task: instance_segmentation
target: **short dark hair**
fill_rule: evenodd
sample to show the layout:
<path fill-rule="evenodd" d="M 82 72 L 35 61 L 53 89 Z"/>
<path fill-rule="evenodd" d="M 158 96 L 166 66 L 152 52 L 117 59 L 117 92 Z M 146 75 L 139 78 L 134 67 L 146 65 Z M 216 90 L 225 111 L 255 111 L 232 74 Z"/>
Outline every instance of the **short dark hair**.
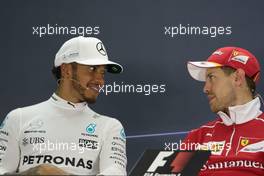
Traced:
<path fill-rule="evenodd" d="M 53 66 L 52 70 L 51 70 L 53 75 L 57 81 L 58 80 L 61 79 L 61 67 L 60 66 L 58 67 Z M 78 63 L 75 62 L 71 63 L 71 65 L 74 71 L 78 70 L 77 69 L 77 64 Z"/>
<path fill-rule="evenodd" d="M 53 66 L 52 70 L 51 70 L 53 75 L 55 78 L 57 80 L 61 79 L 61 70 L 60 66 L 58 67 Z"/>
<path fill-rule="evenodd" d="M 247 85 L 249 89 L 252 94 L 252 96 L 254 96 L 256 91 L 256 85 L 253 79 L 249 77 L 246 75 L 245 77 L 247 84 Z M 226 75 L 229 75 L 235 72 L 237 70 L 231 67 L 223 66 L 225 67 L 221 67 L 223 71 Z"/>

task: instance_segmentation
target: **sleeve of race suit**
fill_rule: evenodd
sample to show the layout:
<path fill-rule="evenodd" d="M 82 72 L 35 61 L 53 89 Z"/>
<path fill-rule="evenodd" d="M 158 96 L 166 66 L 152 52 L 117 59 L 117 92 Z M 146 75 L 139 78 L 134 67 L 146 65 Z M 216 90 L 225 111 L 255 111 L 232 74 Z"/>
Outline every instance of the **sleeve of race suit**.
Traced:
<path fill-rule="evenodd" d="M 17 170 L 19 165 L 20 155 L 19 145 L 19 141 L 18 136 L 19 138 L 20 120 L 20 113 L 19 109 L 18 109 L 11 111 L 6 117 L 0 127 L 0 173 L 1 175 L 7 173 L 15 173 Z"/>
<path fill-rule="evenodd" d="M 126 137 L 122 125 L 119 121 L 115 119 L 111 119 L 111 121 L 107 124 L 106 125 L 105 135 L 105 139 L 103 142 L 101 151 L 100 156 L 100 174 L 98 175 L 127 175 L 126 168 L 127 163 L 126 150 Z"/>
<path fill-rule="evenodd" d="M 185 151 L 178 153 L 178 154 L 173 161 L 171 165 L 172 169 L 172 172 L 181 172 L 184 168 L 186 165 L 190 160 L 194 154 L 194 152 L 184 152 Z M 197 129 L 190 131 L 185 139 L 184 139 L 182 144 L 183 144 L 180 149 L 183 150 L 197 150 L 196 145 L 199 140 L 200 135 L 199 134 L 199 130 Z"/>

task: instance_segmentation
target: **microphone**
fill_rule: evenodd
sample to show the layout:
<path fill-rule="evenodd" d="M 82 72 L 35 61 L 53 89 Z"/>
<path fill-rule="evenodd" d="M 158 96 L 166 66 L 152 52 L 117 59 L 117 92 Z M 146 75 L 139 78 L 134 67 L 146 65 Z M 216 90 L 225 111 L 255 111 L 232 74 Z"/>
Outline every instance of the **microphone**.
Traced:
<path fill-rule="evenodd" d="M 75 82 L 81 86 L 83 88 L 87 90 L 90 89 L 90 88 L 82 85 L 78 80 L 70 78 L 70 80 Z"/>
<path fill-rule="evenodd" d="M 82 85 L 79 81 L 75 79 L 69 78 L 69 80 L 73 81 L 80 85 L 80 86 L 86 90 L 89 90 L 90 88 Z M 57 84 L 59 84 L 59 81 L 64 79 L 62 78 L 61 78 L 57 80 Z"/>

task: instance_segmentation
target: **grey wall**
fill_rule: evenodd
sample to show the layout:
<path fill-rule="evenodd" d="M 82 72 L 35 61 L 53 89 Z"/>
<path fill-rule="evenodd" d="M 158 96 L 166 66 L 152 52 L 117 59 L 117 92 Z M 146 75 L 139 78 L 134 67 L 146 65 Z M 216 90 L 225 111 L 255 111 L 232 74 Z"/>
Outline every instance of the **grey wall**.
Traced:
<path fill-rule="evenodd" d="M 212 51 L 219 47 L 231 45 L 246 48 L 256 55 L 260 61 L 262 68 L 264 63 L 262 59 L 264 55 L 263 44 L 264 39 L 263 6 L 263 1 L 253 0 L 248 1 L 230 0 L 215 1 L 209 0 L 187 0 L 183 1 L 169 0 L 135 0 L 131 1 L 111 0 L 79 0 L 71 1 L 67 0 L 45 1 L 26 0 L 22 1 L 7 0 L 1 1 L 0 12 L 1 26 L 0 31 L 1 67 L 0 72 L 1 76 L 0 93 L 1 100 L 0 115 L 2 120 L 9 111 L 15 108 L 30 105 L 47 99 L 54 91 L 56 84 L 50 72 L 56 52 L 64 41 L 76 35 L 45 35 L 41 37 L 34 35 L 32 27 L 52 25 L 65 26 L 99 26 L 99 34 L 85 35 L 98 37 L 103 40 L 108 50 L 108 55 L 116 61 L 122 63 L 125 69 L 121 75 L 106 75 L 107 83 L 120 82 L 131 84 L 166 84 L 166 93 L 154 93 L 148 96 L 134 93 L 113 93 L 109 95 L 100 95 L 97 103 L 91 107 L 100 113 L 118 118 L 124 125 L 127 136 L 171 132 L 186 131 L 195 128 L 208 121 L 214 119 L 215 115 L 210 112 L 206 98 L 202 92 L 203 84 L 192 80 L 186 69 L 186 62 L 191 59 L 198 60 L 207 58 Z M 170 135 L 157 137 L 135 138 L 129 138 L 127 147 L 128 153 L 129 170 L 145 148 L 164 148 L 164 142 L 176 142 L 185 135 Z M 165 35 L 165 26 L 177 26 L 181 24 L 187 26 L 218 26 L 231 27 L 232 34 L 212 36 L 208 35 L 176 35 L 172 37 Z M 263 78 L 257 88 L 259 92 L 263 94 Z"/>

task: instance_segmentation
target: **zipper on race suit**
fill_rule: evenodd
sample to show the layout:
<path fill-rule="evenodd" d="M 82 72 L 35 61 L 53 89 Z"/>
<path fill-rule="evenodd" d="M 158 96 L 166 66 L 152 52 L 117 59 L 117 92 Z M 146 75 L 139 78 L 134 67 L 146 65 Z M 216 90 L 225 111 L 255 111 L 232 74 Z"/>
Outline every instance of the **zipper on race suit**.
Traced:
<path fill-rule="evenodd" d="M 232 125 L 233 129 L 232 133 L 230 137 L 229 144 L 230 148 L 229 146 L 229 150 L 226 150 L 226 155 L 224 156 L 228 156 L 229 153 L 232 148 L 231 149 L 232 145 L 232 144 L 235 132 L 236 131 L 235 124 Z M 225 145 L 227 145 L 226 143 Z"/>

